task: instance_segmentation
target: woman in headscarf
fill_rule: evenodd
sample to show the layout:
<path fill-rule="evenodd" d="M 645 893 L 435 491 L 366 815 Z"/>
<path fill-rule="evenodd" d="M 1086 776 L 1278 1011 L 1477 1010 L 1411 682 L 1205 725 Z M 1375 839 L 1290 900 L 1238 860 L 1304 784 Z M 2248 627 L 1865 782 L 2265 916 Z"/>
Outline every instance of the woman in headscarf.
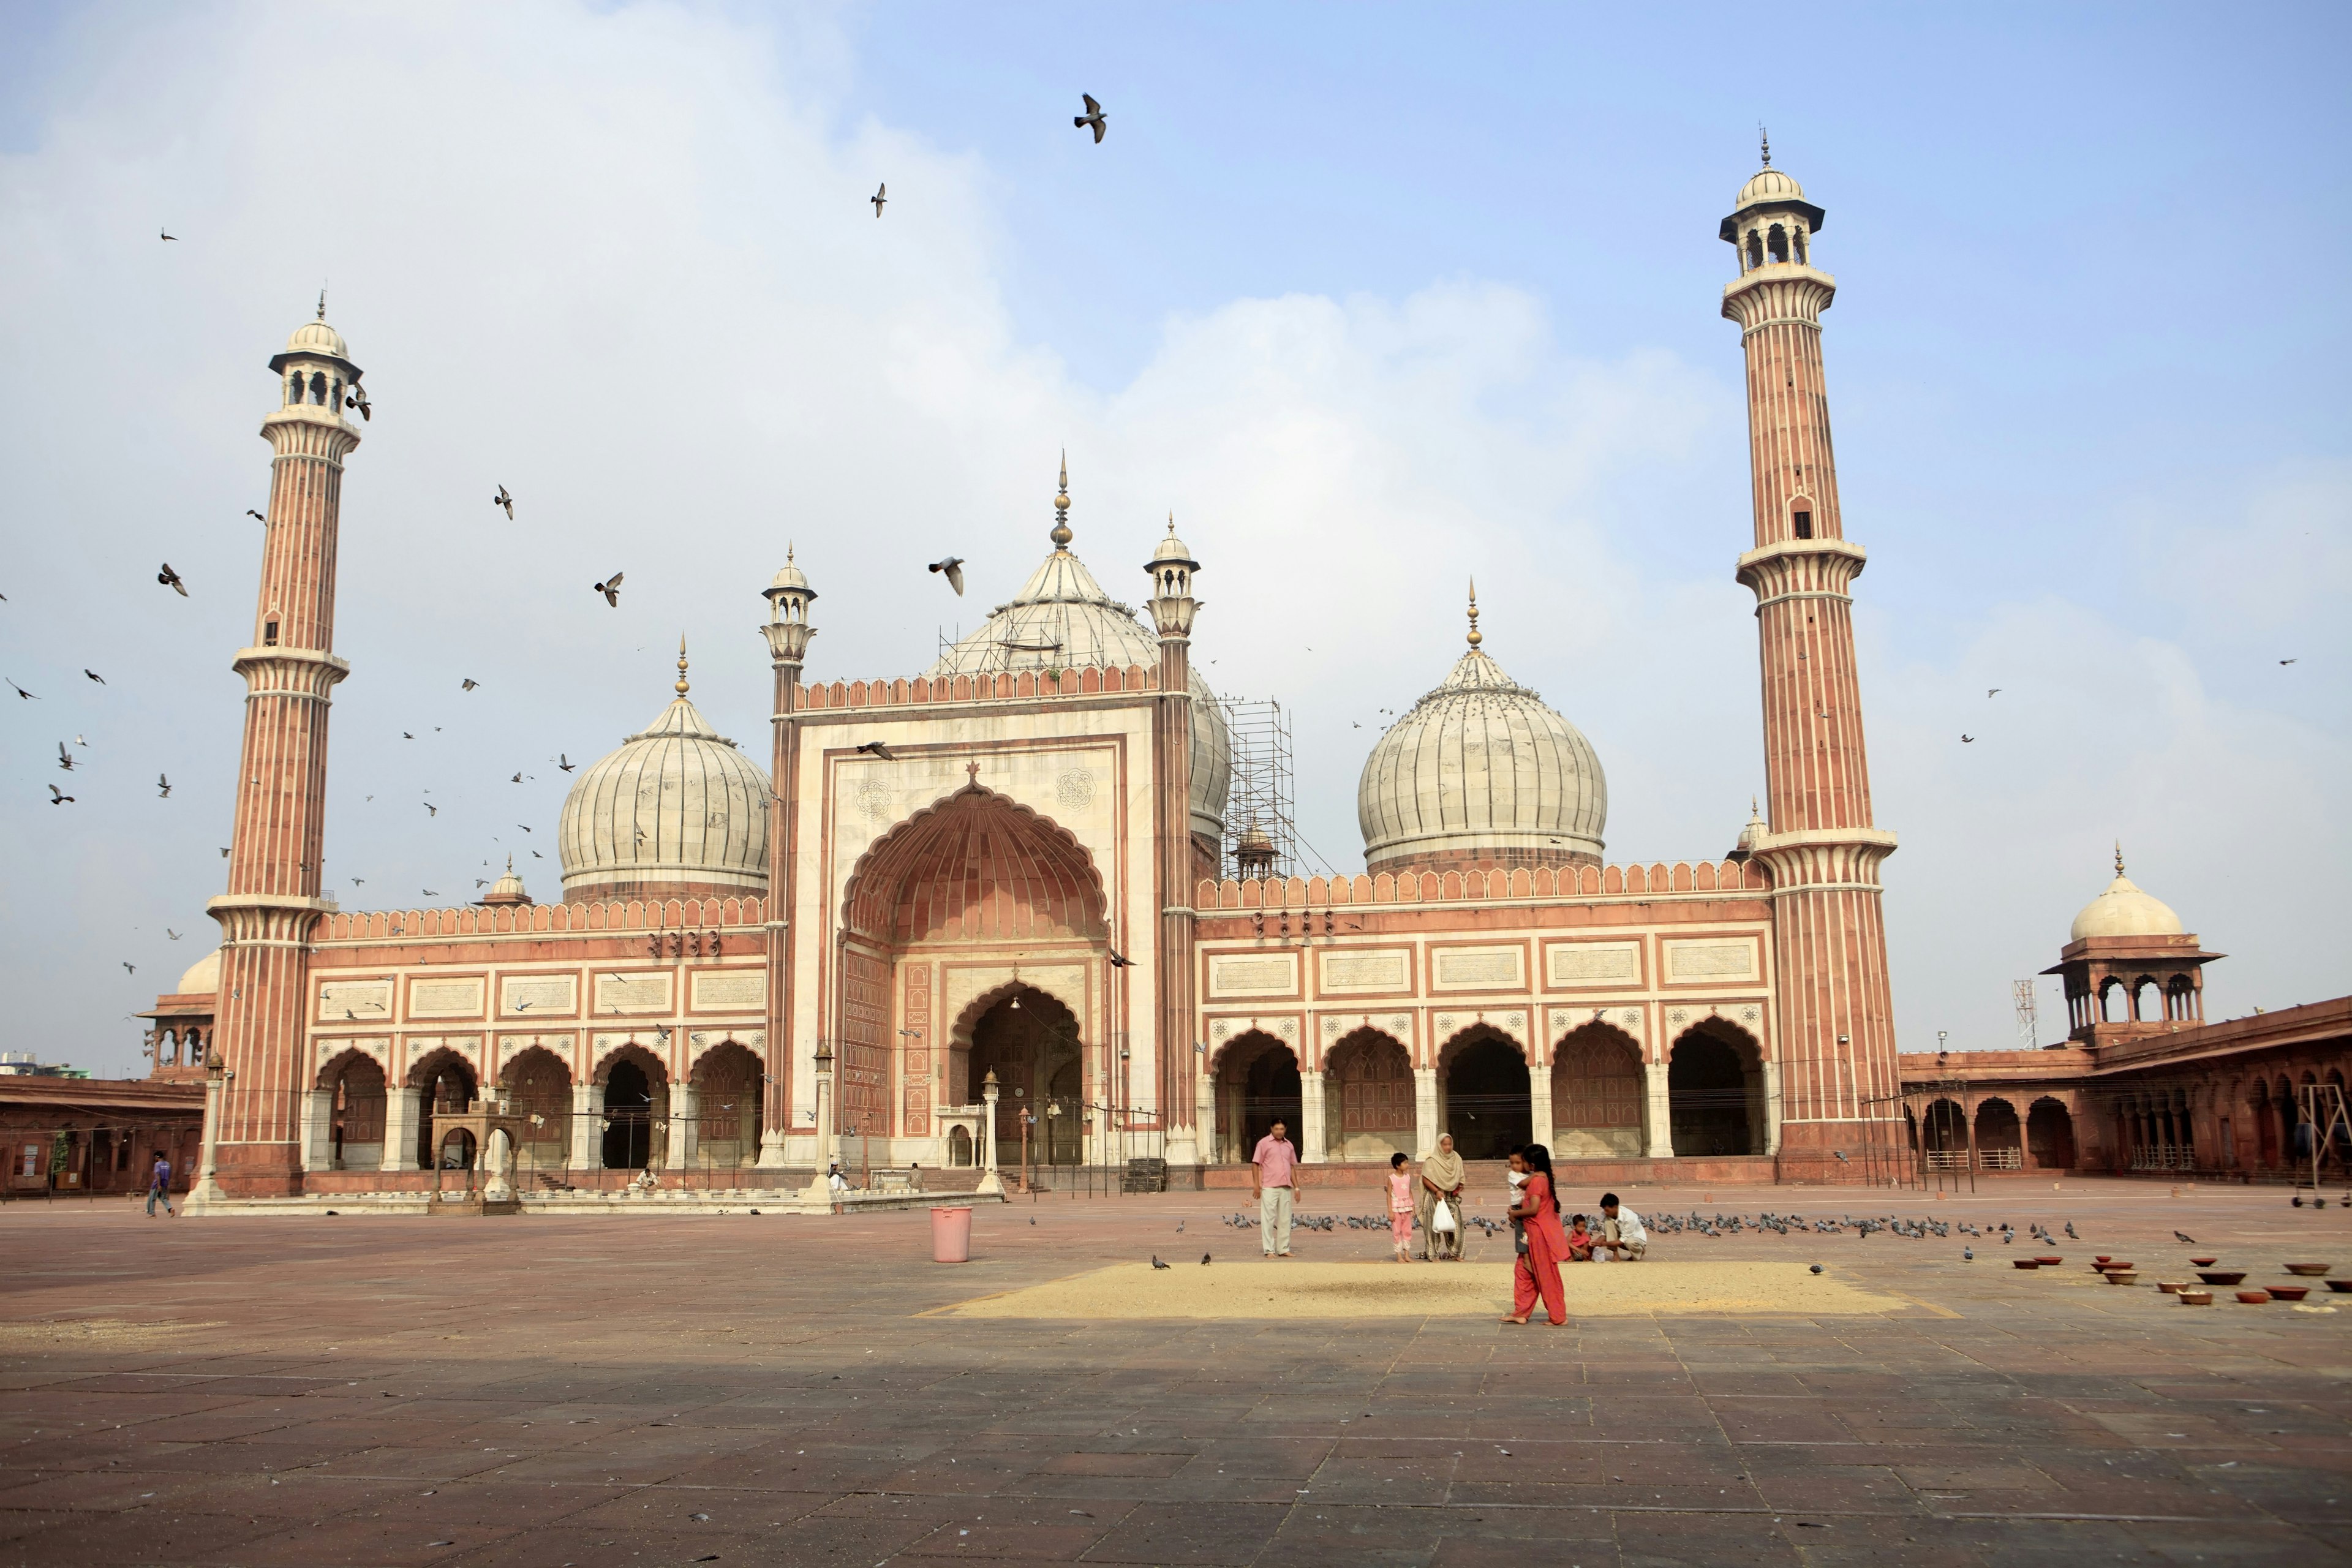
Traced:
<path fill-rule="evenodd" d="M 1513 1314 L 1500 1321 L 1507 1323 L 1525 1324 L 1540 1296 L 1552 1326 L 1565 1324 L 1564 1288 L 1559 1267 L 1568 1251 L 1552 1181 L 1551 1161 L 1547 1147 L 1531 1143 L 1521 1153 L 1529 1172 L 1510 1215 L 1522 1223 L 1528 1250 L 1518 1255 L 1515 1269 Z"/>
<path fill-rule="evenodd" d="M 1462 1194 L 1467 1183 L 1464 1161 L 1455 1151 L 1451 1133 L 1440 1136 L 1436 1151 L 1423 1162 L 1415 1189 L 1415 1211 L 1424 1239 L 1424 1260 L 1462 1260 L 1463 1237 L 1466 1226 L 1462 1208 Z M 1451 1232 L 1433 1230 L 1431 1220 L 1439 1199 L 1445 1201 L 1455 1223 Z"/>

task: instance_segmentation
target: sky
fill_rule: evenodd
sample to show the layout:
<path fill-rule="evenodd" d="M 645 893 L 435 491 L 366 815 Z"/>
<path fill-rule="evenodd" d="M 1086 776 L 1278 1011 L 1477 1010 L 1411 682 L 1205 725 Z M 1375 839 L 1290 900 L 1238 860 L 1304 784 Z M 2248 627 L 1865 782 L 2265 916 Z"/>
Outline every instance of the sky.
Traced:
<path fill-rule="evenodd" d="M 1171 511 L 1203 565 L 1193 658 L 1219 691 L 1282 700 L 1293 719 L 1300 836 L 1323 866 L 1360 868 L 1356 778 L 1382 721 L 1438 682 L 1461 647 L 1465 580 L 1477 577 L 1486 650 L 1590 736 L 1608 773 L 1611 860 L 1703 858 L 1730 848 L 1762 779 L 1753 598 L 1732 576 L 1750 533 L 1739 340 L 1718 306 L 1735 263 L 1715 234 L 1769 128 L 1774 158 L 1829 214 L 1814 258 L 1839 279 L 1824 344 L 1847 533 L 1871 552 L 1855 607 L 1877 822 L 1902 837 L 1884 873 L 1897 1029 L 1905 1049 L 2013 1047 L 2012 982 L 2048 966 L 2114 856 L 2228 960 L 2208 969 L 2210 1016 L 2340 995 L 2351 972 L 2352 396 L 2346 381 L 2349 13 L 2334 6 L 1779 6 L 1762 31 L 1753 6 L 706 6 L 521 0 L 509 5 L 11 5 L 0 17 L 0 671 L 36 698 L 0 697 L 0 952 L 11 1048 L 113 1075 L 141 1071 L 138 1012 L 213 945 L 244 689 L 228 664 L 253 619 L 276 353 L 321 289 L 375 400 L 345 479 L 326 874 L 345 909 L 453 901 L 514 857 L 535 897 L 557 897 L 558 757 L 594 759 L 661 710 L 682 633 L 705 714 L 762 757 L 768 674 L 759 593 L 790 545 L 819 590 L 812 677 L 910 676 L 1014 590 L 1046 551 L 1055 463 L 1067 449 L 1076 550 L 1112 593 L 1140 602 L 1143 562 Z M 1086 91 L 1111 113 L 1102 146 L 1069 124 Z M 968 562 L 961 601 L 920 564 L 951 552 Z M 2063 1031 L 2054 981 L 2040 981 L 2042 1044 Z M 589 589 L 625 570 L 618 610 Z"/>

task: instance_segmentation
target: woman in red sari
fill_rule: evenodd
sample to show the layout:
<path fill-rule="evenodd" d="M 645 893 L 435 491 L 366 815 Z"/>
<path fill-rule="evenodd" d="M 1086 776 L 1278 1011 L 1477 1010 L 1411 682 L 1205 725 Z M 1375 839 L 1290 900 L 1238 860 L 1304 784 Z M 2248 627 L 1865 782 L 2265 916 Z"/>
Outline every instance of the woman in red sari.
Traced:
<path fill-rule="evenodd" d="M 1521 1222 L 1528 1250 L 1518 1255 L 1515 1274 L 1513 1315 L 1500 1321 L 1525 1324 L 1540 1296 L 1552 1326 L 1565 1325 L 1564 1289 L 1559 1267 L 1569 1252 L 1561 1226 L 1549 1151 L 1543 1144 L 1531 1144 L 1521 1152 L 1529 1172 L 1509 1216 Z"/>

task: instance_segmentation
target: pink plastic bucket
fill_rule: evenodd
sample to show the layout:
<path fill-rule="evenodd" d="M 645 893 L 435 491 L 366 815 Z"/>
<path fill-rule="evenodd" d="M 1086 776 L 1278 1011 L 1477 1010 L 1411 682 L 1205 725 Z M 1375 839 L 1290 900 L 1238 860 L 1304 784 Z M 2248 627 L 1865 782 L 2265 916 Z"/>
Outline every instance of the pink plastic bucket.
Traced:
<path fill-rule="evenodd" d="M 972 1210 L 969 1207 L 932 1207 L 931 1212 L 932 1261 L 939 1263 L 964 1263 L 970 1260 L 971 1222 Z"/>

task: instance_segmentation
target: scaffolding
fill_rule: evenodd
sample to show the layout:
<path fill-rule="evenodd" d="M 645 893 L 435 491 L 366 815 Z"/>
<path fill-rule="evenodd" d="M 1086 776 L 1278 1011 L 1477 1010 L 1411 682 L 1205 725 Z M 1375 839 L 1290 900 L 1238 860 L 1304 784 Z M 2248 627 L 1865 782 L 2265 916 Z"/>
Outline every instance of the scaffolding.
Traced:
<path fill-rule="evenodd" d="M 1225 874 L 1237 879 L 1299 876 L 1298 840 L 1294 814 L 1291 733 L 1288 716 L 1276 700 L 1223 696 L 1220 700 L 1230 745 L 1230 780 L 1224 818 L 1226 827 Z"/>

